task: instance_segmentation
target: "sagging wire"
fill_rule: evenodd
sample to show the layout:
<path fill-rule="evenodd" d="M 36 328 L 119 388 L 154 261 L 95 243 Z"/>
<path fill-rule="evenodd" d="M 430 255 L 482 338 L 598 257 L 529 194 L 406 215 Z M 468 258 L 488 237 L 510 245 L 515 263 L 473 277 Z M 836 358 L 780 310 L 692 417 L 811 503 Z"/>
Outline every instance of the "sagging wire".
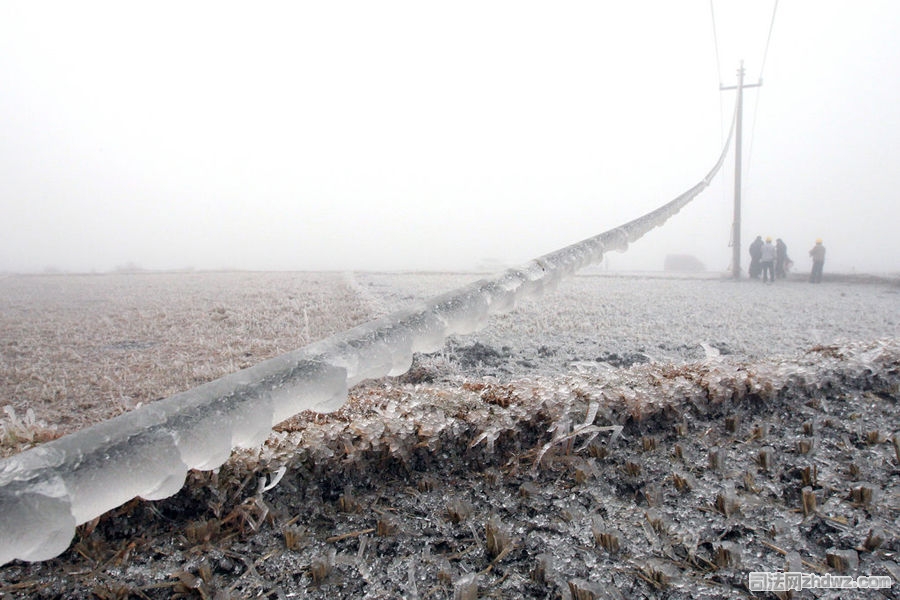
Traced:
<path fill-rule="evenodd" d="M 751 126 L 750 137 L 748 148 L 747 165 L 747 176 L 749 180 L 750 170 L 751 172 L 753 144 L 755 137 L 755 128 L 758 110 L 760 94 L 758 90 L 754 98 L 753 121 Z M 759 81 L 761 82 L 767 59 L 768 52 L 774 27 L 778 4 L 778 0 L 775 0 L 773 7 L 772 15 L 763 57 L 759 77 Z"/>
<path fill-rule="evenodd" d="M 714 0 L 710 0 L 710 9 L 716 64 L 716 73 L 720 89 L 722 86 L 721 63 L 720 59 L 716 20 L 714 8 Z M 720 145 L 724 137 L 724 104 L 720 93 L 719 99 L 720 119 Z M 722 203 L 727 202 L 727 188 L 722 185 Z M 733 227 L 730 227 L 732 239 L 729 240 L 728 248 L 733 246 Z"/>

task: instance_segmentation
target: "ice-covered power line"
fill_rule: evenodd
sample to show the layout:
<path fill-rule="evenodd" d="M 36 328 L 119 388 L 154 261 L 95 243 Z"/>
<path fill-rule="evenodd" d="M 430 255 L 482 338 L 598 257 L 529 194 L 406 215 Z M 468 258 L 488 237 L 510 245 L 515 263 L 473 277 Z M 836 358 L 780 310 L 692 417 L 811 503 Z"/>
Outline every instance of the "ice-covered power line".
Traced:
<path fill-rule="evenodd" d="M 763 30 L 755 17 L 762 15 L 755 4 L 748 5 L 752 13 L 744 13 L 740 18 L 736 19 L 732 15 L 732 22 L 725 29 L 725 35 L 720 39 L 720 24 L 716 13 L 714 0 L 709 1 L 717 74 L 719 78 L 720 89 L 732 89 L 733 86 L 725 87 L 722 82 L 720 51 L 721 46 L 731 46 L 731 54 L 741 62 L 740 72 L 744 72 L 744 57 L 748 54 L 756 55 L 756 33 L 760 34 Z M 745 85 L 744 87 L 757 87 L 761 85 L 774 30 L 778 6 L 778 0 L 774 0 L 772 11 L 768 23 L 768 27 L 756 84 Z M 756 119 L 759 103 L 759 94 L 757 94 L 754 102 L 753 119 L 749 135 L 748 148 L 745 161 L 747 165 L 747 176 L 749 176 L 755 133 Z M 724 119 L 720 113 L 720 118 L 724 124 Z M 723 108 L 720 101 L 720 112 Z"/>
<path fill-rule="evenodd" d="M 765 47 L 763 54 L 762 63 L 761 63 L 759 79 L 762 80 L 763 74 L 765 67 L 770 44 L 774 27 L 778 4 L 778 0 L 775 0 L 771 19 Z"/>
<path fill-rule="evenodd" d="M 757 94 L 754 100 L 754 106 L 747 160 L 747 170 L 748 178 L 751 169 L 752 163 L 753 143 L 755 139 L 755 129 L 757 121 L 757 117 L 760 98 L 760 94 Z M 759 81 L 761 82 L 767 59 L 768 52 L 774 27 L 778 4 L 778 0 L 775 0 L 764 52 L 760 69 Z"/>
<path fill-rule="evenodd" d="M 629 244 L 669 219 L 708 186 L 723 163 L 731 139 L 730 135 L 715 165 L 703 179 L 680 196 L 640 218 L 507 271 L 491 279 L 485 279 L 321 341 L 31 449 L 0 462 L 0 565 L 15 559 L 34 561 L 49 559 L 63 552 L 72 540 L 77 525 L 89 521 L 137 496 L 151 501 L 173 495 L 183 486 L 188 469 L 212 470 L 227 461 L 233 448 L 258 446 L 269 436 L 272 426 L 304 410 L 331 412 L 346 401 L 348 388 L 365 379 L 401 374 L 410 368 L 414 353 L 439 351 L 449 335 L 470 333 L 482 327 L 490 316 L 511 311 L 521 301 L 553 289 L 561 279 L 602 258 L 607 250 L 625 251 Z"/>
<path fill-rule="evenodd" d="M 716 24 L 714 5 L 713 0 L 710 0 L 710 9 L 713 33 L 713 37 L 716 61 L 717 77 L 720 85 L 722 85 L 721 64 L 719 54 L 719 45 Z"/>

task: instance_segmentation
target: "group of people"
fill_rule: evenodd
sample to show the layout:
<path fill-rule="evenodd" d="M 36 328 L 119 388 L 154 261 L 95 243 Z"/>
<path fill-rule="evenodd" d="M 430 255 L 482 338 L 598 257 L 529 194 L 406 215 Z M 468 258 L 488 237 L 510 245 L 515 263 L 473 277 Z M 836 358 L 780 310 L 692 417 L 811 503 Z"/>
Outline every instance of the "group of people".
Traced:
<path fill-rule="evenodd" d="M 772 237 L 767 237 L 764 243 L 761 236 L 757 236 L 755 240 L 749 245 L 749 251 L 751 258 L 749 269 L 749 276 L 754 279 L 761 279 L 765 283 L 774 283 L 776 278 L 785 278 L 793 263 L 787 254 L 787 246 L 779 237 L 773 246 Z M 825 249 L 821 239 L 817 239 L 814 247 L 808 252 L 813 262 L 810 277 L 810 283 L 821 283 L 825 256 Z"/>

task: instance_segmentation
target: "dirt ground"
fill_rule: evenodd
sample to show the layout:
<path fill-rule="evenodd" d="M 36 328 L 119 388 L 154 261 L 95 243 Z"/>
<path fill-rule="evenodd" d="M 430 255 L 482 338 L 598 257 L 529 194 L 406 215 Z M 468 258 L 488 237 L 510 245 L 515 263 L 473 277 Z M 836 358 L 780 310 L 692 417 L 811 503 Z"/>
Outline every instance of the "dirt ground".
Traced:
<path fill-rule="evenodd" d="M 561 291 L 552 309 L 524 306 L 517 319 L 523 329 L 542 323 L 554 332 L 516 345 L 507 320 L 474 336 L 451 341 L 442 352 L 418 357 L 407 375 L 357 385 L 346 407 L 331 415 L 302 414 L 279 426 L 262 449 L 240 452 L 215 473 L 193 473 L 177 496 L 157 502 L 135 500 L 80 528 L 71 548 L 55 560 L 0 566 L 0 598 L 723 598 L 776 597 L 748 590 L 748 573 L 767 570 L 900 577 L 900 411 L 900 356 L 896 316 L 885 309 L 897 297 L 892 283 L 836 283 L 815 299 L 851 317 L 831 324 L 836 334 L 799 328 L 794 346 L 767 358 L 755 355 L 752 335 L 715 329 L 716 314 L 681 322 L 708 294 L 702 282 L 647 284 L 667 292 L 670 327 L 645 328 L 646 322 L 667 318 L 640 301 L 649 288 L 634 280 L 620 286 L 587 278 Z M 295 295 L 283 333 L 259 333 L 291 348 L 288 330 L 336 331 L 418 296 L 398 276 L 391 288 L 384 278 L 321 277 L 318 289 L 303 275 L 290 280 L 251 278 L 239 289 L 216 277 L 197 285 L 197 293 L 177 292 L 196 327 L 208 327 L 196 344 L 214 349 L 209 332 L 225 329 L 216 314 L 230 315 L 251 303 L 241 320 L 271 304 L 263 290 Z M 113 308 L 106 291 L 87 286 L 76 294 L 120 327 L 98 342 L 48 324 L 46 310 L 31 323 L 22 316 L 41 306 L 16 299 L 7 286 L 4 329 L 15 320 L 18 334 L 3 338 L 4 382 L 23 370 L 24 340 L 42 330 L 53 339 L 26 347 L 68 352 L 66 339 L 86 353 L 122 340 L 134 343 L 124 351 L 137 360 L 164 337 L 154 330 L 134 335 L 134 321 L 154 322 L 154 314 L 137 299 Z M 74 396 L 76 364 L 60 365 L 39 384 L 3 388 L 16 417 L 4 420 L 5 448 L 16 450 L 61 432 L 44 407 Z M 603 345 L 606 333 L 597 332 L 588 351 L 579 336 L 607 317 L 583 298 L 581 286 L 608 286 L 633 307 L 632 340 Z M 889 589 L 863 591 L 806 590 L 791 597 L 891 598 L 900 595 L 900 583 Z M 202 377 L 230 368 L 240 343 L 221 338 L 224 359 L 209 359 Z M 150 399 L 164 395 L 136 377 L 111 393 L 126 396 L 142 388 Z M 341 302 L 318 321 L 308 317 L 324 296 Z M 159 323 L 183 318 L 174 305 L 157 304 Z M 71 324 L 91 318 L 70 309 L 72 298 L 56 305 Z M 242 289 L 240 298 L 225 302 L 207 289 L 214 282 L 223 291 Z M 760 288 L 727 287 L 753 304 Z M 683 345 L 681 357 L 652 356 Z M 146 280 L 125 285 L 136 299 Z M 15 283 L 36 297 L 35 284 Z M 143 318 L 116 318 L 123 310 Z M 274 317 L 258 316 L 260 329 Z M 782 294 L 808 294 L 798 287 Z M 864 324 L 856 313 L 873 315 Z"/>

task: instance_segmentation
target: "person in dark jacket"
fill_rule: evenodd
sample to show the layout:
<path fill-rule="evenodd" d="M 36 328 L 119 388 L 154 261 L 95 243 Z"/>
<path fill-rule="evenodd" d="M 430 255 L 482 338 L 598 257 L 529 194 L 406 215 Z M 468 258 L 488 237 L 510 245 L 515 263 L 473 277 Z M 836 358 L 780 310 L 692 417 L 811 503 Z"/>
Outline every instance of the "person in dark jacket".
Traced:
<path fill-rule="evenodd" d="M 810 276 L 810 283 L 820 283 L 822 279 L 822 275 L 825 257 L 825 248 L 822 243 L 822 239 L 817 239 L 813 248 L 808 252 L 813 261 L 812 270 Z"/>
<path fill-rule="evenodd" d="M 776 249 L 775 274 L 777 278 L 786 278 L 786 265 L 789 260 L 787 256 L 787 247 L 781 238 L 778 238 L 775 245 Z"/>
<path fill-rule="evenodd" d="M 762 252 L 763 242 L 761 236 L 757 236 L 755 240 L 749 245 L 749 251 L 751 258 L 748 273 L 750 277 L 755 279 L 759 277 L 761 271 L 760 262 Z"/>
<path fill-rule="evenodd" d="M 760 265 L 764 283 L 774 283 L 775 279 L 774 263 L 776 258 L 776 249 L 772 242 L 771 238 L 767 236 L 766 241 L 761 250 Z"/>

